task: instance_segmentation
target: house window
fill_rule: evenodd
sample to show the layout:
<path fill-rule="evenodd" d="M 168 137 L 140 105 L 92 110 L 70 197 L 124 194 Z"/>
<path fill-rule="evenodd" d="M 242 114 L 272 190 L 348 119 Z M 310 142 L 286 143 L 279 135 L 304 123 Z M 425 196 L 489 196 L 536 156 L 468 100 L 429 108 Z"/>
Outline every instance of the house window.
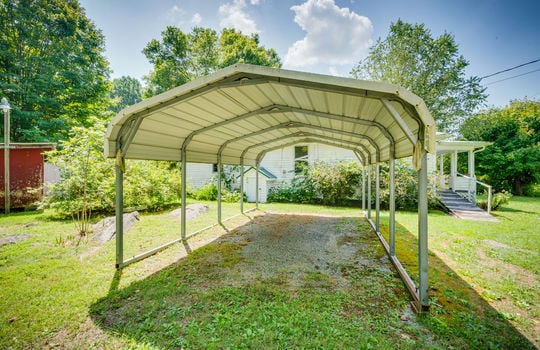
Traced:
<path fill-rule="evenodd" d="M 308 146 L 306 145 L 304 146 L 295 146 L 294 150 L 295 152 L 294 164 L 295 168 L 295 174 L 300 174 L 304 172 L 307 168 L 308 166 Z"/>
<path fill-rule="evenodd" d="M 219 172 L 218 171 L 218 164 L 213 164 L 212 167 L 212 171 L 215 173 Z"/>

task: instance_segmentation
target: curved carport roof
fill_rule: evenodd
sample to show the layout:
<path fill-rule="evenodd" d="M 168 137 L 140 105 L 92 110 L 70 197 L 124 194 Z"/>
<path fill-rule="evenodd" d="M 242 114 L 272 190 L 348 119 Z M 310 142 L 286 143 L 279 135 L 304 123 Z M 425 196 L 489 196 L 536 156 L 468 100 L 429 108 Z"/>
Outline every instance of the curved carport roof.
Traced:
<path fill-rule="evenodd" d="M 217 163 L 219 172 L 222 164 L 247 165 L 258 166 L 262 158 L 268 151 L 301 142 L 316 142 L 352 150 L 367 165 L 375 164 L 375 198 L 376 222 L 371 221 L 371 166 L 368 171 L 367 217 L 416 302 L 418 309 L 425 309 L 429 304 L 427 293 L 427 153 L 434 153 L 435 123 L 421 98 L 396 85 L 241 64 L 237 64 L 178 87 L 122 110 L 111 122 L 106 132 L 105 152 L 108 157 L 116 157 L 116 219 L 117 245 L 116 264 L 118 268 L 151 255 L 172 244 L 186 239 L 186 162 Z M 182 161 L 182 193 L 181 238 L 129 259 L 123 260 L 123 162 L 124 158 Z M 394 159 L 412 155 L 419 182 L 418 207 L 419 218 L 418 233 L 419 282 L 418 289 L 396 257 L 395 242 Z M 389 221 L 389 244 L 385 241 L 380 232 L 379 209 L 379 162 L 389 161 L 390 204 Z M 218 223 L 221 223 L 221 197 L 218 189 Z M 365 199 L 365 180 L 362 187 Z"/>
<path fill-rule="evenodd" d="M 216 163 L 219 153 L 224 164 L 241 164 L 256 165 L 257 159 L 266 150 L 306 139 L 328 141 L 354 149 L 364 158 L 365 162 L 374 163 L 413 155 L 418 141 L 424 139 L 422 147 L 429 152 L 434 152 L 434 122 L 422 99 L 406 90 L 395 85 L 241 64 L 236 64 L 210 75 L 188 83 L 124 109 L 110 123 L 106 136 L 106 156 L 115 157 L 121 148 L 123 158 L 180 161 L 184 153 L 188 162 L 205 163 Z"/>

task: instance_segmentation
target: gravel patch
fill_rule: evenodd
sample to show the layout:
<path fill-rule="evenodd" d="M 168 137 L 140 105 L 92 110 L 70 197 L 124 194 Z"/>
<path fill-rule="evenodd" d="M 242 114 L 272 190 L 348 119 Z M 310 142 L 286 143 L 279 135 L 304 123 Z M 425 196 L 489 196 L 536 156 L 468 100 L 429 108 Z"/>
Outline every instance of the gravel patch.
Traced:
<path fill-rule="evenodd" d="M 220 241 L 247 242 L 242 251 L 243 261 L 235 266 L 235 272 L 247 279 L 259 278 L 266 279 L 285 274 L 290 286 L 300 286 L 305 282 L 304 277 L 307 273 L 318 272 L 328 275 L 337 280 L 339 285 L 348 285 L 348 281 L 341 273 L 342 268 L 345 264 L 358 263 L 357 253 L 359 248 L 358 244 L 352 242 L 361 234 L 354 229 L 354 225 L 346 225 L 346 219 L 340 217 L 294 214 L 267 214 L 263 216 L 258 216 L 253 219 L 252 223 L 235 230 L 235 234 L 224 237 Z"/>

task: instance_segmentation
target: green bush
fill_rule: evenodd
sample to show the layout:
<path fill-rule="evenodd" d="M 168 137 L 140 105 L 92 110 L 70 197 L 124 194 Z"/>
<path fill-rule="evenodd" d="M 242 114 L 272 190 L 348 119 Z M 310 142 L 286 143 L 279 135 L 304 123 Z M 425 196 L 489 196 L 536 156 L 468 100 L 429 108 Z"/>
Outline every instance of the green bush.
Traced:
<path fill-rule="evenodd" d="M 268 189 L 267 202 L 282 202 L 305 203 L 312 203 L 316 202 L 316 197 L 312 182 L 310 177 L 303 174 L 296 175 L 292 180 L 290 184 L 283 182 L 281 182 Z"/>
<path fill-rule="evenodd" d="M 213 201 L 217 200 L 218 191 L 217 186 L 213 180 L 203 186 L 193 193 L 192 197 L 197 200 L 202 200 Z M 240 201 L 240 192 L 236 191 L 231 191 L 225 188 L 222 188 L 222 198 L 221 198 L 223 202 L 234 203 Z"/>
<path fill-rule="evenodd" d="M 497 210 L 500 206 L 504 204 L 508 204 L 512 195 L 511 193 L 504 191 L 493 194 L 491 202 L 491 210 Z M 488 201 L 487 199 L 487 195 L 485 195 L 480 198 L 477 199 L 477 206 L 485 210 L 487 210 L 487 205 Z"/>
<path fill-rule="evenodd" d="M 362 168 L 358 163 L 352 162 L 342 162 L 336 165 L 331 165 L 327 163 L 321 162 L 310 169 L 309 173 L 315 192 L 321 200 L 323 204 L 330 205 L 339 205 L 343 204 L 345 200 L 351 198 L 354 194 L 357 187 L 362 176 Z"/>
<path fill-rule="evenodd" d="M 71 137 L 67 140 L 60 143 L 58 149 L 47 153 L 47 160 L 58 167 L 60 172 L 60 181 L 51 186 L 48 196 L 44 198 L 43 206 L 54 208 L 62 215 L 75 217 L 80 224 L 80 232 L 85 232 L 92 212 L 113 212 L 115 205 L 115 160 L 103 157 L 103 139 L 105 131 L 105 123 L 95 118 L 93 126 L 89 128 L 79 127 L 73 128 Z M 168 162 L 128 160 L 126 164 L 124 179 L 124 207 L 131 208 L 157 210 L 180 202 L 180 176 L 177 164 Z"/>
<path fill-rule="evenodd" d="M 524 195 L 530 197 L 540 197 L 540 184 L 532 184 L 527 186 L 526 186 L 524 190 Z"/>

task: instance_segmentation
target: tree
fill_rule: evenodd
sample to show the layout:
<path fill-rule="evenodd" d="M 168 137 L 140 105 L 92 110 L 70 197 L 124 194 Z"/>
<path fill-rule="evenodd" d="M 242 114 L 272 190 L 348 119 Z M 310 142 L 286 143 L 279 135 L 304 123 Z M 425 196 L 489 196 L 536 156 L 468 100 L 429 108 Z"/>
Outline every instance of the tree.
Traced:
<path fill-rule="evenodd" d="M 175 27 L 169 26 L 162 33 L 162 40 L 152 39 L 142 51 L 154 67 L 153 71 L 146 77 L 147 87 L 146 96 L 152 96 L 183 84 L 194 79 L 207 75 L 219 69 L 238 62 L 248 63 L 267 66 L 280 67 L 281 63 L 276 51 L 272 49 L 266 49 L 260 45 L 258 35 L 247 36 L 232 29 L 223 29 L 219 36 L 213 29 L 197 27 L 187 34 Z"/>
<path fill-rule="evenodd" d="M 493 108 L 479 113 L 465 122 L 460 129 L 464 138 L 468 140 L 478 140 L 494 142 L 486 150 L 477 154 L 477 174 L 482 176 L 484 180 L 492 185 L 498 190 L 512 190 L 515 194 L 522 195 L 525 186 L 540 182 L 540 101 L 522 100 L 524 101 L 513 101 L 504 108 Z"/>
<path fill-rule="evenodd" d="M 354 67 L 351 73 L 355 78 L 382 81 L 397 84 L 411 91 L 424 99 L 440 129 L 449 132 L 456 132 L 459 128 L 459 124 L 486 101 L 485 89 L 480 84 L 480 78 L 473 76 L 468 78 L 464 72 L 469 63 L 463 56 L 459 55 L 457 44 L 452 34 L 446 33 L 435 39 L 424 24 L 409 24 L 399 20 L 391 24 L 388 36 L 383 40 L 379 38 L 371 48 L 368 56 Z"/>
<path fill-rule="evenodd" d="M 142 100 L 142 86 L 138 79 L 132 77 L 126 76 L 122 76 L 121 78 L 117 78 L 113 80 L 112 84 L 112 88 L 110 94 L 113 103 L 110 109 L 114 112 L 118 112 L 124 108 L 128 106 L 132 105 Z"/>
<path fill-rule="evenodd" d="M 3 0 L 0 4 L 0 89 L 2 96 L 7 97 L 13 109 L 12 118 L 13 140 L 20 142 L 25 141 L 55 141 L 65 138 L 72 126 L 88 125 L 90 116 L 95 115 L 108 104 L 109 74 L 108 63 L 103 55 L 104 49 L 104 39 L 101 33 L 87 17 L 77 0 Z"/>

